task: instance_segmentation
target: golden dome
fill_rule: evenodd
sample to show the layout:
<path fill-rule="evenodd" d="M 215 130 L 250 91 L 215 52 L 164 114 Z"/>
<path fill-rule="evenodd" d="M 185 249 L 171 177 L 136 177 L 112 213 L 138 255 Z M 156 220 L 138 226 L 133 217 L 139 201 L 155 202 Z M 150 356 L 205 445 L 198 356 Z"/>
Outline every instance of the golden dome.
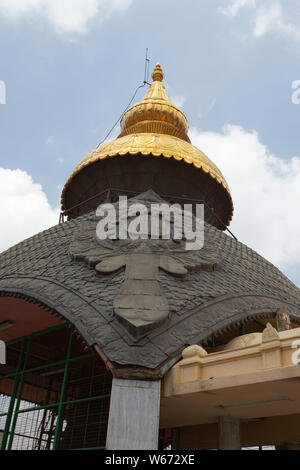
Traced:
<path fill-rule="evenodd" d="M 186 163 L 191 164 L 195 167 L 202 170 L 208 174 L 225 188 L 229 194 L 228 185 L 221 172 L 217 166 L 201 151 L 197 148 L 186 142 L 176 137 L 161 134 L 141 133 L 142 134 L 127 135 L 106 144 L 93 151 L 79 163 L 67 182 L 62 197 L 62 204 L 64 200 L 64 194 L 66 189 L 76 175 L 82 171 L 86 167 L 98 161 L 111 157 L 120 156 L 128 154 L 135 155 L 140 154 L 145 155 L 162 156 L 166 158 L 173 158 L 178 161 L 182 160 Z"/>
<path fill-rule="evenodd" d="M 188 130 L 188 123 L 184 114 L 176 107 L 171 102 L 162 81 L 164 77 L 160 64 L 157 64 L 152 75 L 153 82 L 142 101 L 132 106 L 124 115 L 121 124 L 121 130 L 120 137 L 131 134 L 142 133 L 152 133 L 165 134 L 177 137 L 191 143 L 187 134 Z"/>
<path fill-rule="evenodd" d="M 121 124 L 121 132 L 117 138 L 111 142 L 104 144 L 93 151 L 79 163 L 67 181 L 63 190 L 61 199 L 62 209 L 65 213 L 72 217 L 68 209 L 79 206 L 90 199 L 94 201 L 94 196 L 109 187 L 132 190 L 138 176 L 133 173 L 130 182 L 122 175 L 123 169 L 119 171 L 120 177 L 113 187 L 109 181 L 115 181 L 115 172 L 112 180 L 109 175 L 104 177 L 108 183 L 102 183 L 103 179 L 99 164 L 111 157 L 130 156 L 137 156 L 162 157 L 184 162 L 202 171 L 202 175 L 207 175 L 205 181 L 195 173 L 193 178 L 188 182 L 185 171 L 183 167 L 181 177 L 186 183 L 185 189 L 179 189 L 178 182 L 174 183 L 174 195 L 189 194 L 197 197 L 206 200 L 222 222 L 217 226 L 229 225 L 233 211 L 233 204 L 227 183 L 220 170 L 202 151 L 191 145 L 188 135 L 188 123 L 184 114 L 171 103 L 162 81 L 164 77 L 160 64 L 157 64 L 152 75 L 153 81 L 143 99 L 125 112 Z M 165 176 L 171 181 L 176 178 L 174 165 L 170 165 L 169 174 Z M 156 191 L 164 195 L 164 185 Z M 149 182 L 142 174 L 140 176 L 147 186 Z M 157 166 L 162 169 L 159 159 Z M 144 191 L 150 188 L 145 186 Z"/>

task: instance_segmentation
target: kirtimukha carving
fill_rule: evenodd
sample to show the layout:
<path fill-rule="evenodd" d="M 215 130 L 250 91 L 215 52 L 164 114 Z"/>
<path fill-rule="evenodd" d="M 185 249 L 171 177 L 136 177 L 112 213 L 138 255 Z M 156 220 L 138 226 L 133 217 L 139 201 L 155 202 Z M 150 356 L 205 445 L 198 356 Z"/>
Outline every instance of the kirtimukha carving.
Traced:
<path fill-rule="evenodd" d="M 100 219 L 95 216 L 81 226 L 81 230 L 75 235 L 70 247 L 70 254 L 75 261 L 84 261 L 89 267 L 94 268 L 99 275 L 108 275 L 125 269 L 125 279 L 113 304 L 114 313 L 119 321 L 130 333 L 135 339 L 139 339 L 146 335 L 149 331 L 157 327 L 167 320 L 170 314 L 169 304 L 160 283 L 160 270 L 182 279 L 191 271 L 203 269 L 213 271 L 220 261 L 220 257 L 218 244 L 205 243 L 201 250 L 186 251 L 185 246 L 185 241 L 172 238 L 165 240 L 160 238 L 156 240 L 150 238 L 134 240 L 130 239 L 125 240 L 113 239 L 100 240 L 96 234 L 96 226 Z M 128 208 L 132 203 L 142 202 L 150 210 L 150 202 L 165 202 L 151 190 L 142 195 L 128 201 Z"/>

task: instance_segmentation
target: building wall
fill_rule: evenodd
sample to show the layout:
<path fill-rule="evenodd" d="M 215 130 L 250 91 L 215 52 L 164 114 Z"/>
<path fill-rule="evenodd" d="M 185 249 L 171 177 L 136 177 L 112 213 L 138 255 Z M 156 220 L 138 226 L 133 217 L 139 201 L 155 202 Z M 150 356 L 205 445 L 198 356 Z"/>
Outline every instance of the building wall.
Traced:
<path fill-rule="evenodd" d="M 280 416 L 247 422 L 241 422 L 240 428 L 241 438 L 241 447 L 267 446 L 270 445 L 283 446 L 288 443 L 300 443 L 300 414 L 294 414 L 296 415 Z M 218 423 L 195 426 L 185 427 L 179 429 L 179 445 L 180 449 L 192 450 L 197 449 L 218 449 Z"/>

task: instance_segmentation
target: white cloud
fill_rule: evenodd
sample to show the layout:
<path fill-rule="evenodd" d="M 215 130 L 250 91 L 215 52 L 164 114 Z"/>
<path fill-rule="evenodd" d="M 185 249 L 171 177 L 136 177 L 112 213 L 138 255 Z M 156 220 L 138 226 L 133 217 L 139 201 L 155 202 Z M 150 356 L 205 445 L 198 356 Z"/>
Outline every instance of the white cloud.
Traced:
<path fill-rule="evenodd" d="M 217 102 L 217 98 L 215 97 L 214 97 L 209 104 L 204 110 L 200 110 L 197 114 L 198 118 L 202 119 L 212 111 L 215 107 Z"/>
<path fill-rule="evenodd" d="M 230 228 L 240 241 L 247 244 L 276 265 L 282 268 L 286 267 L 290 263 L 300 263 L 300 223 L 299 212 L 300 190 L 300 157 L 295 157 L 287 161 L 272 154 L 260 140 L 256 131 L 248 132 L 241 127 L 232 125 L 226 125 L 222 133 L 208 132 L 199 132 L 194 129 L 190 132 L 192 143 L 201 149 L 219 166 L 229 185 L 233 199 L 235 210 Z"/>
<path fill-rule="evenodd" d="M 0 15 L 11 21 L 16 21 L 26 16 L 30 16 L 34 18 L 38 18 L 45 17 L 58 33 L 77 34 L 81 34 L 86 32 L 89 23 L 96 18 L 103 21 L 109 18 L 113 13 L 125 10 L 129 7 L 133 0 L 0 0 Z"/>
<path fill-rule="evenodd" d="M 281 6 L 277 2 L 271 6 L 267 8 L 260 9 L 256 17 L 253 32 L 254 36 L 260 37 L 273 28 L 278 28 L 280 24 L 283 24 L 283 14 Z"/>
<path fill-rule="evenodd" d="M 41 185 L 34 183 L 30 175 L 21 169 L 13 170 L 0 168 L 0 218 L 1 222 L 0 243 L 0 252 L 1 252 L 21 241 L 48 228 L 57 224 L 59 219 L 59 209 L 52 209 L 45 194 L 42 189 Z"/>
<path fill-rule="evenodd" d="M 299 4 L 298 0 L 290 0 L 289 5 L 286 1 L 280 0 L 229 0 L 227 6 L 219 9 L 219 11 L 229 18 L 231 19 L 235 18 L 244 7 L 253 7 L 252 9 L 254 13 L 252 33 L 254 37 L 258 38 L 268 33 L 273 33 L 288 37 L 298 41 L 300 38 L 299 15 Z M 292 12 L 293 17 L 291 18 L 288 12 Z"/>
<path fill-rule="evenodd" d="M 186 97 L 183 95 L 175 95 L 170 97 L 171 102 L 178 108 L 179 108 L 183 107 L 186 101 Z"/>
<path fill-rule="evenodd" d="M 207 108 L 207 113 L 211 112 L 214 108 L 215 107 L 217 102 L 217 98 L 215 96 L 210 103 L 208 109 Z"/>
<path fill-rule="evenodd" d="M 243 7 L 254 7 L 256 4 L 256 0 L 229 0 L 227 6 L 219 8 L 219 11 L 226 16 L 230 18 L 234 18 L 239 12 Z"/>
<path fill-rule="evenodd" d="M 284 14 L 282 6 L 278 3 L 274 3 L 267 8 L 260 8 L 256 17 L 254 28 L 253 32 L 254 36 L 259 37 L 269 32 L 273 32 L 288 36 L 296 40 L 300 40 L 300 27 L 294 23 L 291 22 Z"/>

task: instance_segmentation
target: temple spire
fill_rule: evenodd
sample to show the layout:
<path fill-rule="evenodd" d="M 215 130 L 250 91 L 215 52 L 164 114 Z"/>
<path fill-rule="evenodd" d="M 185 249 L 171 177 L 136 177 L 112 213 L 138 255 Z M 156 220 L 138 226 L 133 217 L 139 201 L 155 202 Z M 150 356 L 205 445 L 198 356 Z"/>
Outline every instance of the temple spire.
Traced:
<path fill-rule="evenodd" d="M 188 123 L 184 113 L 173 104 L 170 99 L 163 83 L 164 75 L 160 64 L 158 62 L 152 74 L 153 82 L 149 87 L 145 95 L 141 101 L 135 104 L 129 109 L 125 113 L 122 120 L 120 137 L 131 134 L 146 133 L 150 133 L 164 134 L 176 137 L 190 143 L 188 135 Z"/>
<path fill-rule="evenodd" d="M 163 81 L 164 77 L 164 73 L 163 72 L 160 64 L 158 63 L 157 63 L 155 68 L 152 74 L 153 81 Z"/>
<path fill-rule="evenodd" d="M 158 194 L 168 194 L 175 198 L 183 196 L 195 200 L 207 200 L 217 215 L 209 211 L 207 222 L 223 230 L 229 224 L 233 211 L 233 204 L 227 182 L 218 167 L 202 152 L 191 144 L 188 134 L 188 121 L 183 112 L 173 104 L 163 83 L 164 75 L 161 65 L 157 63 L 152 74 L 153 82 L 149 85 L 143 98 L 126 110 L 122 118 L 120 134 L 113 141 L 99 146 L 84 159 L 75 169 L 66 183 L 62 195 L 62 207 L 68 217 L 73 218 L 95 208 L 96 195 L 102 195 L 107 188 L 118 188 L 118 192 L 126 191 L 140 193 L 151 189 Z M 112 162 L 110 157 L 116 157 Z"/>

